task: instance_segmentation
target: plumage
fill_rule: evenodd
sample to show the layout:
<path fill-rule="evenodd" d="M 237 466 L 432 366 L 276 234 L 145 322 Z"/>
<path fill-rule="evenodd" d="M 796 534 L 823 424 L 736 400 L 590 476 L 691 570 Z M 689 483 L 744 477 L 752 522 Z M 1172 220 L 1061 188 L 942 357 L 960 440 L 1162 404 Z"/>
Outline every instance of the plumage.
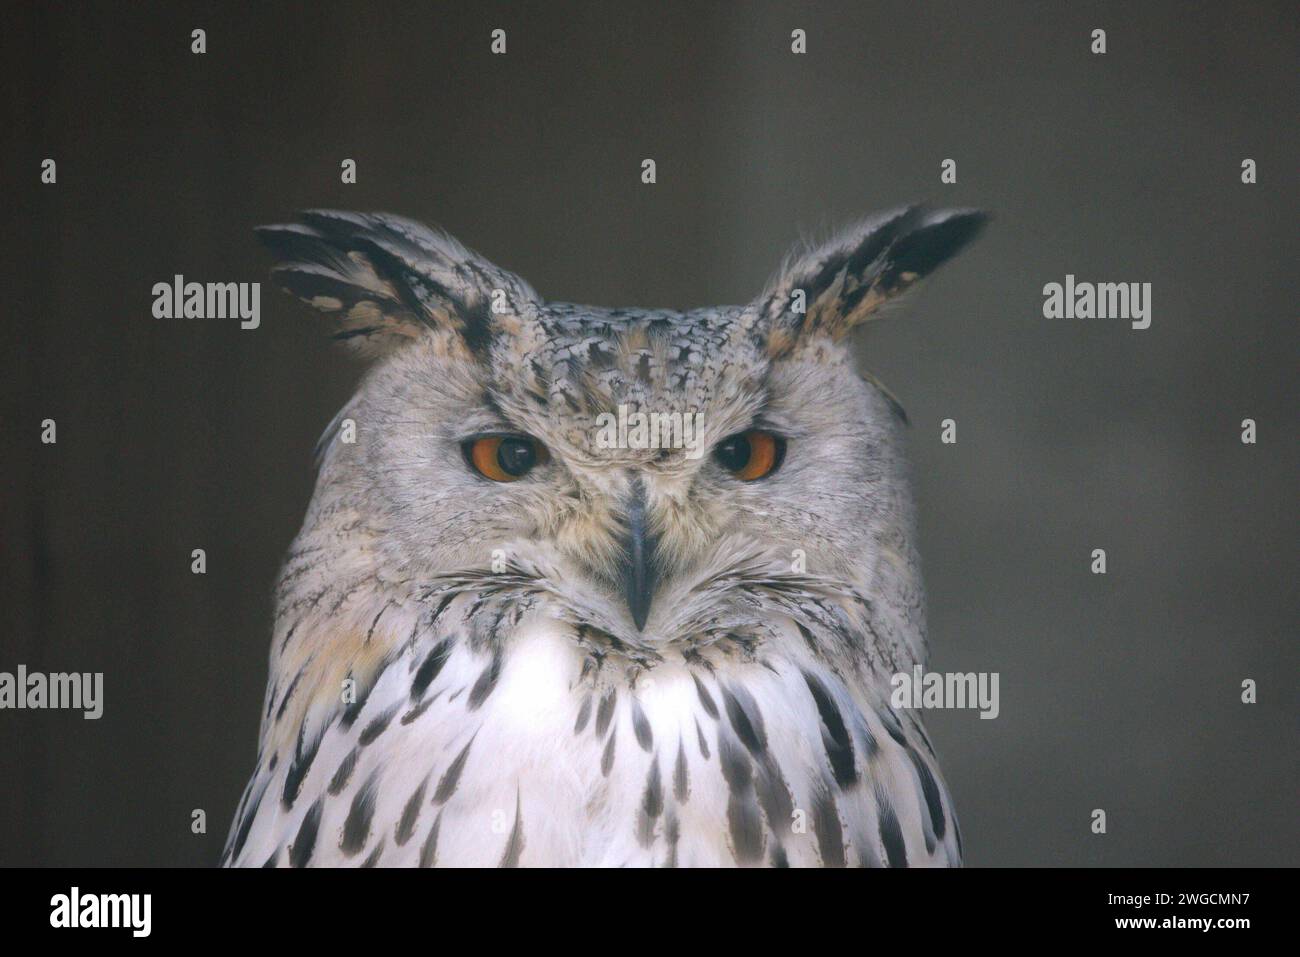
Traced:
<path fill-rule="evenodd" d="M 889 676 L 925 662 L 924 609 L 895 399 L 853 367 L 846 334 L 972 239 L 983 220 L 978 212 L 904 210 L 878 217 L 791 261 L 752 304 L 680 312 L 600 308 L 545 301 L 524 282 L 430 228 L 390 215 L 309 211 L 301 223 L 258 231 L 279 260 L 272 274 L 293 294 L 341 318 L 343 338 L 374 360 L 358 390 L 321 439 L 316 492 L 280 575 L 258 761 L 231 828 L 223 862 L 240 866 L 912 866 L 961 862 L 956 817 L 918 715 L 890 708 Z M 602 442 L 602 422 L 617 410 L 701 416 L 700 449 Z M 725 439 L 762 433 L 782 443 L 756 479 L 707 453 Z M 525 442 L 524 474 L 488 477 L 465 450 L 485 435 Z"/>

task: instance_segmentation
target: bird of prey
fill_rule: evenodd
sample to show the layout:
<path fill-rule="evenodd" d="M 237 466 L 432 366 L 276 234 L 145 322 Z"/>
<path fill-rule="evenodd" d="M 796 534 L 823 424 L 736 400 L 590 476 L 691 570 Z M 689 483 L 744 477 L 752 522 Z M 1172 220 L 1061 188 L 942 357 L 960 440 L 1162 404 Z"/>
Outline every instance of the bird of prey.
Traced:
<path fill-rule="evenodd" d="M 747 304 L 682 311 L 602 308 L 545 300 L 524 281 L 435 230 L 393 215 L 315 210 L 258 232 L 279 260 L 272 275 L 284 289 L 337 318 L 336 337 L 370 361 L 359 387 L 321 439 L 315 493 L 280 575 L 257 763 L 236 813 L 222 862 L 239 866 L 910 866 L 959 864 L 962 846 L 952 805 L 918 715 L 890 706 L 889 678 L 926 661 L 923 597 L 897 402 L 853 361 L 853 331 L 973 239 L 985 220 L 979 211 L 906 208 L 865 220 L 828 243 L 793 253 L 761 294 Z"/>

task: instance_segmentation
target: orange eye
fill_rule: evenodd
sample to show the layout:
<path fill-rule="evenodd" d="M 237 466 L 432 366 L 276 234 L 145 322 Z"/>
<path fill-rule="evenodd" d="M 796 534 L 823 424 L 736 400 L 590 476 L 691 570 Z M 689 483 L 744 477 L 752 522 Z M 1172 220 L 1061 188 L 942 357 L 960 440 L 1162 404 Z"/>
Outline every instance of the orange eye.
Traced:
<path fill-rule="evenodd" d="M 741 481 L 752 481 L 764 478 L 775 472 L 781 466 L 785 452 L 785 439 L 764 430 L 750 430 L 727 437 L 714 450 L 714 459 Z"/>
<path fill-rule="evenodd" d="M 466 440 L 462 447 L 467 463 L 482 476 L 496 482 L 511 482 L 520 479 L 536 466 L 549 461 L 549 454 L 543 445 L 530 437 L 519 435 L 488 435 Z"/>

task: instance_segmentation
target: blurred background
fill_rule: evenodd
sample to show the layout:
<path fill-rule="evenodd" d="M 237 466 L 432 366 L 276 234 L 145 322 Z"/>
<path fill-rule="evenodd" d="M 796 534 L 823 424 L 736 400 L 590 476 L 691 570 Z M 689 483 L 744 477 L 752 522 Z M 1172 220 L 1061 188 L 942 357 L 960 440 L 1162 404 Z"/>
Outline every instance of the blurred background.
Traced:
<path fill-rule="evenodd" d="M 105 671 L 105 714 L 0 710 L 0 864 L 213 865 L 253 759 L 268 657 L 272 581 L 312 492 L 311 446 L 354 387 L 362 368 L 330 344 L 318 315 L 264 285 L 261 328 L 242 332 L 236 320 L 154 320 L 151 287 L 161 280 L 264 281 L 269 262 L 250 230 L 311 206 L 388 210 L 438 224 L 555 299 L 613 305 L 688 307 L 750 300 L 793 242 L 908 200 L 985 207 L 997 216 L 982 240 L 861 342 L 863 361 L 908 408 L 930 608 L 931 668 L 1000 672 L 1001 717 L 941 711 L 927 717 L 963 826 L 969 865 L 1291 865 L 1297 848 L 1297 323 L 1297 8 L 1292 4 L 1169 3 L 518 4 L 13 4 L 3 44 L 3 404 L 0 408 L 0 670 Z M 1140 333 L 1123 320 L 1045 320 L 1041 287 L 1070 273 L 1086 281 L 1151 282 L 1154 321 Z M 43 158 L 57 159 L 57 186 L 38 182 Z M 1090 574 L 1091 549 L 1107 550 L 1108 575 Z M 191 549 L 207 549 L 207 575 L 190 574 Z M 489 54 L 492 29 L 507 30 L 508 54 Z M 1241 444 L 1242 418 L 1258 421 L 1258 445 Z M 1091 809 L 1107 810 L 1108 834 L 1090 833 Z M 942 419 L 957 420 L 957 445 L 939 443 Z M 1244 678 L 1259 682 L 1259 704 L 1240 703 Z M 57 420 L 57 445 L 38 441 L 43 418 Z M 207 54 L 190 53 L 192 29 L 207 30 Z M 357 160 L 357 184 L 340 183 L 342 159 Z M 943 159 L 957 160 L 958 183 L 940 184 Z M 807 55 L 790 53 L 793 29 L 807 30 Z M 1106 29 L 1107 54 L 1090 53 L 1092 29 Z M 1258 184 L 1241 183 L 1242 159 L 1257 161 Z M 645 157 L 657 162 L 658 184 L 639 181 Z M 190 833 L 195 808 L 207 811 L 207 834 Z"/>

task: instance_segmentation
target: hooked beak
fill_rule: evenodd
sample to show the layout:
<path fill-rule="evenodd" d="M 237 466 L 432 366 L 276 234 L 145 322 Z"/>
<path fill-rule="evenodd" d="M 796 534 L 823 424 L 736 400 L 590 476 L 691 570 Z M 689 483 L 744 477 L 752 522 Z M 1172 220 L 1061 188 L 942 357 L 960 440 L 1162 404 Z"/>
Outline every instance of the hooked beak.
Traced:
<path fill-rule="evenodd" d="M 655 585 L 654 558 L 656 543 L 655 537 L 648 532 L 644 486 L 635 482 L 627 510 L 627 535 L 623 541 L 624 561 L 622 572 L 622 582 L 626 601 L 637 630 L 641 632 L 648 617 Z"/>

